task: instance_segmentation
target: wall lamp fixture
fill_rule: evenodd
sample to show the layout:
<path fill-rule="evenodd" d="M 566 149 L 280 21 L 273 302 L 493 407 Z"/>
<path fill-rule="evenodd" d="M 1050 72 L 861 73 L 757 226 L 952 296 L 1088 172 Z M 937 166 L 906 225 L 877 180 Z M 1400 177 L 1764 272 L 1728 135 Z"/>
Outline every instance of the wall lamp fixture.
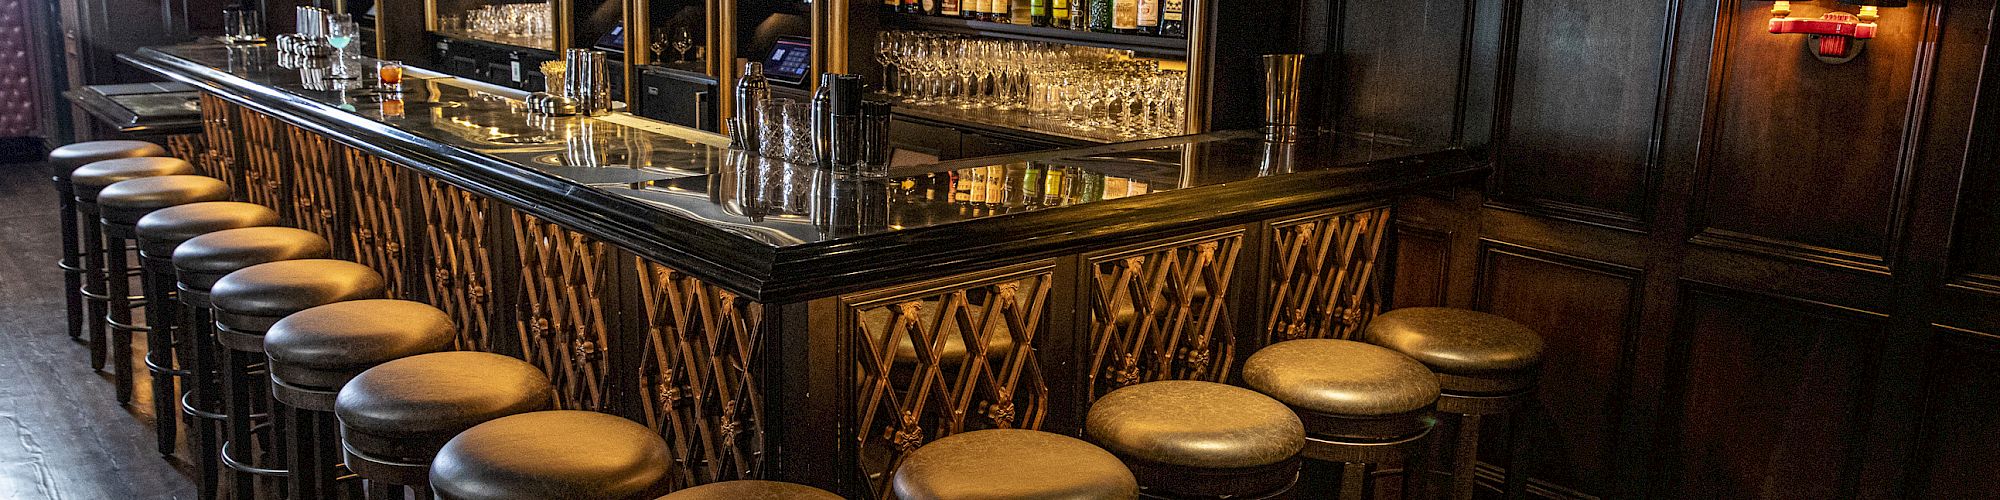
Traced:
<path fill-rule="evenodd" d="M 1865 48 L 1866 40 L 1873 38 L 1876 33 L 1880 7 L 1905 7 L 1907 0 L 1839 0 L 1840 3 L 1859 6 L 1858 12 L 1830 11 L 1817 18 L 1791 18 L 1791 0 L 1778 0 L 1773 2 L 1768 29 L 1771 34 L 1805 34 L 1807 39 L 1806 49 L 1823 62 L 1830 64 L 1841 64 L 1853 59 Z"/>

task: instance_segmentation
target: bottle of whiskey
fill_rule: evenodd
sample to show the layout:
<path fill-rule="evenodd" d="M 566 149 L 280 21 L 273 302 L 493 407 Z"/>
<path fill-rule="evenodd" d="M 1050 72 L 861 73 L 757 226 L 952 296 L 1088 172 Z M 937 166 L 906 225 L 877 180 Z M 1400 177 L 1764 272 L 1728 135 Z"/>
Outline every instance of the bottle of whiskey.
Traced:
<path fill-rule="evenodd" d="M 960 17 L 962 13 L 959 0 L 938 0 L 939 3 L 936 11 L 936 15 L 948 17 Z"/>
<path fill-rule="evenodd" d="M 1184 0 L 1161 0 L 1162 5 L 1159 34 L 1164 36 L 1177 37 L 1186 37 L 1186 23 L 1184 19 Z"/>
<path fill-rule="evenodd" d="M 1137 0 L 1137 31 L 1142 34 L 1157 35 L 1159 31 L 1160 13 L 1160 0 Z"/>
<path fill-rule="evenodd" d="M 1136 31 L 1138 26 L 1138 15 L 1137 0 L 1113 0 L 1111 27 L 1114 33 L 1132 33 Z"/>

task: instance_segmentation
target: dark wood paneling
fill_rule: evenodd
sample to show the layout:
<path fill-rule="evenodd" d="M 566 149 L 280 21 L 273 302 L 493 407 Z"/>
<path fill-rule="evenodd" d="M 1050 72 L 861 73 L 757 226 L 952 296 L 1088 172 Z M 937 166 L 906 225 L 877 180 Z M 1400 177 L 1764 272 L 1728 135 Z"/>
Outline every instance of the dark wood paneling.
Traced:
<path fill-rule="evenodd" d="M 2000 337 L 1956 328 L 1939 327 L 1941 340 L 1932 347 L 1925 384 L 1926 408 L 1917 469 L 1912 476 L 1912 498 L 1988 498 L 2000 489 L 2000 476 L 1992 473 L 1992 464 L 2000 463 L 2000 429 L 1992 425 L 1994 415 L 2000 414 L 2000 400 L 1993 397 L 2000 389 Z"/>
<path fill-rule="evenodd" d="M 1370 96 L 1366 99 L 1340 99 L 1338 123 L 1368 123 L 1369 128 L 1346 131 L 1390 141 L 1424 145 L 1451 144 L 1459 122 L 1454 100 L 1437 98 L 1456 95 L 1459 86 L 1467 10 L 1474 0 L 1407 3 L 1393 2 L 1347 2 L 1344 19 L 1354 20 L 1342 26 L 1338 67 L 1340 86 L 1337 96 Z"/>
<path fill-rule="evenodd" d="M 1699 226 L 1709 241 L 1790 258 L 1820 259 L 1881 265 L 1891 245 L 1893 219 L 1900 207 L 1897 191 L 1906 179 L 1909 161 L 1905 139 L 1913 112 L 1913 71 L 1929 54 L 1916 51 L 1925 30 L 1920 7 L 1888 10 L 1881 20 L 1878 37 L 1869 42 L 1861 58 L 1847 64 L 1826 65 L 1801 49 L 1802 38 L 1767 34 L 1768 3 L 1739 1 L 1722 19 L 1728 32 L 1715 68 L 1705 172 L 1699 187 Z M 1793 15 L 1816 17 L 1827 10 L 1817 3 L 1797 2 Z"/>
<path fill-rule="evenodd" d="M 1671 417 L 1661 436 L 1663 493 L 1686 498 L 1833 498 L 1852 489 L 1853 463 L 1849 459 L 1860 418 L 1857 399 L 1868 383 L 1869 354 L 1880 340 L 1880 318 L 1834 307 L 1765 297 L 1691 284 L 1684 294 L 1668 391 Z"/>
<path fill-rule="evenodd" d="M 1608 491 L 1613 480 L 1614 445 L 1622 402 L 1628 399 L 1627 381 L 1605 375 L 1626 373 L 1630 340 L 1638 314 L 1639 270 L 1600 262 L 1585 261 L 1503 243 L 1487 242 L 1482 251 L 1478 308 L 1519 321 L 1541 334 L 1546 344 L 1545 358 L 1562 362 L 1545 364 L 1535 404 L 1521 415 L 1541 424 L 1530 427 L 1525 440 L 1537 444 L 1537 459 L 1530 475 L 1540 480 L 1587 491 Z M 1483 460 L 1509 467 L 1505 456 L 1491 453 Z M 1505 450 L 1496 439 L 1481 450 L 1489 452 Z"/>
<path fill-rule="evenodd" d="M 1589 0 L 1521 0 L 1518 5 L 1519 18 L 1512 64 L 1512 76 L 1501 122 L 1495 195 L 1505 200 L 1541 206 L 1590 220 L 1628 226 L 1643 220 L 1650 187 L 1664 48 L 1669 39 L 1660 6 Z"/>
<path fill-rule="evenodd" d="M 1394 249 L 1395 269 L 1410 271 L 1396 273 L 1392 278 L 1392 294 L 1390 303 L 1397 307 L 1443 306 L 1446 302 L 1447 279 L 1450 253 L 1450 233 L 1442 230 L 1426 228 L 1406 223 L 1398 223 L 1394 230 Z"/>

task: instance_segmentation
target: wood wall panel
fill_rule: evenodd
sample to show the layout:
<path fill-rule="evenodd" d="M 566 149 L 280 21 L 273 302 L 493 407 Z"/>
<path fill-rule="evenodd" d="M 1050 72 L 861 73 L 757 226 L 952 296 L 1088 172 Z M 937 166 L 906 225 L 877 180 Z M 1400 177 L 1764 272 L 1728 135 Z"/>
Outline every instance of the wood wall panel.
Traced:
<path fill-rule="evenodd" d="M 1916 46 L 1925 32 L 1921 4 L 1885 11 L 1877 38 L 1869 42 L 1863 57 L 1850 64 L 1828 65 L 1801 50 L 1802 38 L 1767 34 L 1768 2 L 1743 1 L 1722 17 L 1728 32 L 1712 76 L 1718 91 L 1711 95 L 1710 144 L 1699 188 L 1699 226 L 1712 242 L 1787 257 L 1814 260 L 1844 260 L 1880 266 L 1890 247 L 1892 221 L 1899 207 L 1897 190 L 1906 179 L 1908 160 L 1905 139 L 1913 112 L 1914 69 L 1922 62 Z M 1794 2 L 1794 16 L 1819 16 L 1834 2 Z"/>
<path fill-rule="evenodd" d="M 1341 82 L 1339 95 L 1364 95 L 1376 98 L 1341 101 L 1337 120 L 1343 123 L 1369 123 L 1372 127 L 1360 133 L 1391 142 L 1425 145 L 1451 144 L 1459 122 L 1454 101 L 1434 97 L 1456 95 L 1460 80 L 1466 17 L 1473 0 L 1433 0 L 1421 2 L 1349 2 L 1344 18 L 1360 21 L 1343 24 L 1338 60 Z"/>
<path fill-rule="evenodd" d="M 1596 221 L 1635 226 L 1642 221 L 1651 184 L 1651 168 L 1667 25 L 1658 5 L 1586 0 L 1520 0 L 1510 88 L 1502 113 L 1494 195 L 1505 200 L 1540 205 Z"/>
<path fill-rule="evenodd" d="M 1443 306 L 1446 302 L 1446 291 L 1449 286 L 1446 279 L 1449 263 L 1451 234 L 1442 230 L 1424 228 L 1407 223 L 1394 226 L 1394 268 L 1411 270 L 1406 272 L 1396 273 L 1393 277 L 1390 301 L 1396 307 Z"/>
<path fill-rule="evenodd" d="M 1588 262 L 1504 243 L 1488 242 L 1482 250 L 1478 308 L 1519 321 L 1541 334 L 1546 344 L 1545 359 L 1562 360 L 1544 366 L 1536 402 L 1524 415 L 1541 424 L 1530 427 L 1526 440 L 1538 444 L 1537 462 L 1531 473 L 1537 479 L 1586 491 L 1608 491 L 1614 480 L 1615 446 L 1621 402 L 1629 398 L 1626 381 L 1605 375 L 1626 373 L 1630 342 L 1638 312 L 1639 270 L 1598 262 Z M 1504 467 L 1511 466 L 1503 455 L 1490 453 L 1484 460 Z M 1505 449 L 1495 439 L 1481 450 L 1491 452 Z"/>
<path fill-rule="evenodd" d="M 1849 459 L 1860 422 L 1858 397 L 1866 389 L 1870 354 L 1879 342 L 1882 324 L 1875 318 L 1832 307 L 1774 299 L 1692 284 L 1684 295 L 1669 386 L 1670 422 L 1662 434 L 1664 491 L 1683 498 L 1834 498 L 1852 490 L 1853 464 Z"/>
<path fill-rule="evenodd" d="M 1992 397 L 2000 392 L 2000 336 L 1941 326 L 1937 332 L 1942 338 L 1931 348 L 1924 392 L 1928 401 L 1922 426 L 1918 468 L 1913 474 L 1912 498 L 1988 498 L 2000 489 L 2000 476 L 1992 473 L 1992 464 L 2000 463 L 2000 429 L 1991 424 L 2000 411 L 2000 400 Z"/>

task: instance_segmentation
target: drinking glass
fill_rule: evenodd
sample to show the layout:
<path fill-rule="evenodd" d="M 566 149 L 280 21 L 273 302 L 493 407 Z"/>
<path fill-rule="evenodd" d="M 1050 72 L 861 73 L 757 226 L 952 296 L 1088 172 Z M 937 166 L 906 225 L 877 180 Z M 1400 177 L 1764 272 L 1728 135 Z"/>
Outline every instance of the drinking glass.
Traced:
<path fill-rule="evenodd" d="M 344 64 L 347 58 L 345 49 L 359 36 L 359 28 L 351 14 L 331 14 L 327 27 L 328 44 L 335 49 L 335 67 L 339 69 L 336 76 L 341 77 L 349 76 Z"/>
<path fill-rule="evenodd" d="M 785 138 L 785 161 L 800 165 L 810 165 L 815 163 L 816 156 L 811 119 L 812 114 L 808 105 L 802 102 L 788 102 L 783 113 Z"/>
<path fill-rule="evenodd" d="M 263 23 L 259 10 L 239 7 L 233 7 L 224 9 L 225 34 L 222 40 L 226 43 L 256 43 L 264 40 L 261 30 Z"/>
<path fill-rule="evenodd" d="M 664 52 L 668 45 L 666 32 L 656 32 L 648 47 L 652 54 L 654 62 L 661 61 Z"/>
<path fill-rule="evenodd" d="M 672 43 L 674 49 L 679 53 L 675 62 L 685 62 L 687 59 L 687 52 L 693 48 L 694 42 L 691 31 L 688 27 L 683 26 L 676 29 L 673 34 Z"/>
<path fill-rule="evenodd" d="M 789 135 L 786 130 L 789 119 L 787 115 L 796 104 L 794 100 L 787 98 L 772 98 L 762 103 L 758 110 L 757 125 L 759 129 L 759 137 L 763 138 L 759 151 L 761 157 L 782 160 L 788 157 Z"/>
<path fill-rule="evenodd" d="M 377 62 L 377 73 L 379 86 L 382 91 L 400 93 L 403 89 L 404 66 L 402 62 L 391 60 L 383 60 Z"/>

